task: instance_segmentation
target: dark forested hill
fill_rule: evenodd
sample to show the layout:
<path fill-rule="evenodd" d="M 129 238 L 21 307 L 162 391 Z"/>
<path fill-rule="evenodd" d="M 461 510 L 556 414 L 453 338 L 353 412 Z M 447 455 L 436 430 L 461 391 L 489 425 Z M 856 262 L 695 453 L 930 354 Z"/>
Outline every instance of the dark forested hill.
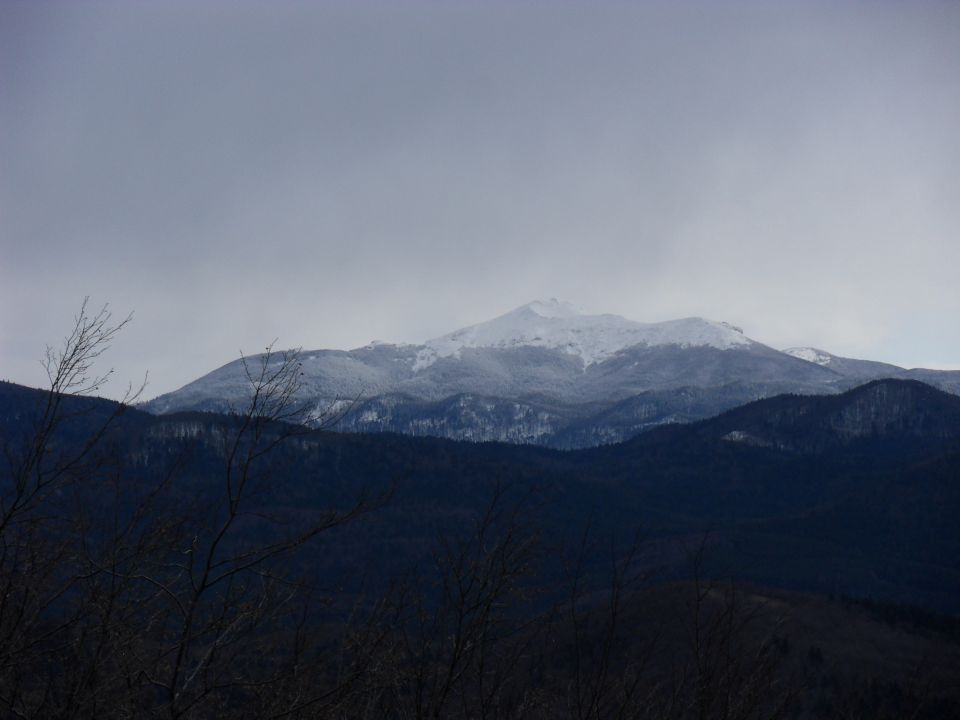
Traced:
<path fill-rule="evenodd" d="M 416 589 L 414 608 L 442 607 L 460 592 L 481 592 L 458 572 L 505 568 L 499 579 L 524 603 L 504 612 L 515 621 L 535 617 L 569 596 L 589 615 L 604 607 L 627 573 L 649 589 L 685 588 L 686 597 L 699 597 L 689 578 L 725 578 L 751 597 L 795 609 L 791 635 L 807 655 L 794 668 L 853 683 L 852 676 L 825 674 L 821 656 L 860 658 L 857 632 L 870 632 L 893 648 L 907 636 L 880 629 L 867 615 L 898 607 L 893 616 L 910 619 L 909 658 L 935 649 L 951 659 L 933 667 L 940 679 L 957 667 L 955 623 L 960 604 L 960 399 L 918 382 L 881 380 L 830 397 L 780 396 L 755 402 L 699 423 L 662 427 L 621 444 L 568 452 L 529 446 L 317 431 L 258 416 L 191 413 L 154 416 L 94 398 L 58 397 L 60 421 L 30 465 L 34 476 L 19 470 L 37 446 L 37 428 L 51 395 L 6 383 L 0 385 L 0 432 L 7 458 L 2 479 L 4 529 L 24 548 L 49 547 L 60 564 L 68 557 L 87 568 L 75 578 L 113 577 L 151 590 L 133 605 L 146 608 L 168 596 L 170 617 L 179 617 L 196 603 L 215 627 L 215 601 L 222 589 L 243 608 L 253 584 L 231 584 L 251 567 L 273 584 L 294 576 L 327 596 L 374 611 L 399 583 Z M 621 602 L 636 631 L 665 607 L 653 596 Z M 895 707 L 873 685 L 858 687 L 858 706 Z M 697 602 L 723 616 L 732 600 L 712 589 Z M 843 618 L 853 635 L 833 643 L 825 617 Z M 909 662 L 881 664 L 895 694 Z M 586 633 L 602 646 L 604 623 L 556 632 Z M 70 611 L 68 591 L 44 607 L 55 616 Z M 836 695 L 821 689 L 815 695 L 832 707 Z M 858 599 L 840 607 L 826 597 Z M 59 569 L 43 579 L 55 587 Z M 767 624 L 766 644 L 779 626 Z M 28 576 L 35 564 L 18 565 Z M 277 598 L 275 589 L 257 597 Z"/>
<path fill-rule="evenodd" d="M 555 542 L 569 541 L 588 521 L 595 532 L 625 540 L 638 532 L 659 549 L 650 561 L 669 565 L 680 556 L 677 547 L 706 532 L 725 568 L 744 578 L 796 588 L 914 603 L 954 613 L 960 612 L 960 526 L 954 521 L 960 511 L 960 399 L 916 381 L 875 381 L 837 396 L 781 396 L 756 402 L 699 423 L 661 428 L 619 445 L 569 452 L 493 443 L 478 444 L 384 434 L 306 433 L 275 449 L 273 461 L 283 468 L 282 493 L 264 495 L 264 502 L 282 502 L 315 509 L 349 501 L 358 492 L 392 494 L 351 550 L 375 567 L 389 543 L 391 567 L 400 559 L 416 562 L 416 548 L 443 526 L 483 506 L 496 482 L 519 494 L 532 493 L 531 518 Z M 152 416 L 128 408 L 110 431 L 132 473 L 149 485 L 174 462 L 181 463 L 177 485 L 183 493 L 198 493 L 217 477 L 222 449 L 217 438 L 232 421 L 229 417 L 198 413 Z M 40 395 L 7 383 L 0 388 L 0 423 L 7 440 L 24 431 L 24 420 Z M 110 402 L 72 398 L 72 404 L 91 406 L 95 414 L 72 417 L 70 428 L 109 412 Z"/>

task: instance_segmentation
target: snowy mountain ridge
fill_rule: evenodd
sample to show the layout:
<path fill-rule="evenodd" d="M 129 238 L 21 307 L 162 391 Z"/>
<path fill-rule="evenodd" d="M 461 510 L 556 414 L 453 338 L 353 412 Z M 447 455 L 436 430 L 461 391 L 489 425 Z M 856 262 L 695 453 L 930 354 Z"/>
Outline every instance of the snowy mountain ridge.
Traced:
<path fill-rule="evenodd" d="M 810 362 L 823 366 L 829 366 L 834 356 L 831 354 L 816 348 L 808 347 L 793 347 L 782 350 L 785 354 Z"/>
<path fill-rule="evenodd" d="M 504 349 L 526 346 L 552 348 L 580 358 L 585 368 L 609 358 L 624 349 L 635 346 L 652 347 L 674 345 L 681 348 L 710 347 L 723 350 L 754 344 L 737 328 L 727 324 L 694 317 L 655 323 L 641 323 L 611 314 L 588 315 L 580 312 L 572 304 L 554 299 L 528 303 L 492 320 L 467 327 L 428 341 L 418 353 L 413 369 L 417 371 L 427 368 L 441 358 L 459 358 L 464 348 L 489 348 Z"/>

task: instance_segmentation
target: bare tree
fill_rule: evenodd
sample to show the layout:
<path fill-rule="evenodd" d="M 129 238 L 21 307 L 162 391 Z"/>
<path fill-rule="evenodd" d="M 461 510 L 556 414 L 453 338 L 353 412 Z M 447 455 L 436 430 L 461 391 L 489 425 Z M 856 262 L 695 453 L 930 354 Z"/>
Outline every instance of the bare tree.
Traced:
<path fill-rule="evenodd" d="M 73 630 L 83 613 L 78 609 L 54 611 L 66 596 L 74 593 L 81 578 L 75 570 L 75 547 L 71 542 L 60 502 L 70 486 L 88 479 L 100 469 L 103 459 L 97 452 L 107 435 L 130 402 L 136 401 L 146 381 L 137 388 L 129 386 L 121 402 L 104 411 L 104 407 L 76 397 L 99 390 L 114 371 L 96 372 L 94 366 L 122 328 L 130 322 L 130 315 L 115 324 L 107 305 L 94 313 L 85 298 L 71 330 L 58 348 L 46 347 L 44 365 L 50 383 L 32 417 L 24 420 L 26 433 L 18 439 L 6 437 L 4 447 L 6 468 L 0 489 L 0 706 L 16 714 L 23 701 L 24 680 L 31 673 L 30 660 L 59 637 Z M 68 430 L 80 428 L 80 438 L 65 443 L 61 436 Z"/>
<path fill-rule="evenodd" d="M 569 676 L 563 691 L 564 715 L 574 720 L 587 720 L 591 718 L 623 718 L 637 716 L 645 707 L 645 672 L 657 637 L 638 637 L 624 616 L 638 600 L 647 574 L 637 568 L 636 559 L 641 546 L 641 537 L 637 534 L 624 552 L 611 545 L 605 587 L 589 588 L 584 562 L 590 548 L 590 526 L 584 530 L 576 553 L 564 560 L 564 571 L 568 595 L 559 606 L 560 616 L 558 631 L 569 645 Z"/>
<path fill-rule="evenodd" d="M 323 672 L 305 673 L 311 613 L 319 601 L 293 561 L 320 536 L 371 509 L 379 501 L 361 494 L 344 507 L 316 513 L 263 511 L 263 492 L 293 480 L 272 462 L 290 441 L 311 442 L 316 431 L 296 423 L 309 418 L 296 402 L 301 380 L 298 353 L 266 351 L 255 363 L 243 358 L 250 387 L 249 403 L 229 419 L 213 422 L 198 452 L 221 462 L 220 483 L 202 473 L 200 485 L 192 487 L 186 451 L 178 451 L 162 474 L 154 465 L 139 473 L 122 446 L 108 435 L 127 407 L 74 396 L 97 391 L 112 373 L 96 373 L 95 364 L 130 317 L 113 325 L 107 307 L 92 315 L 85 302 L 61 348 L 46 350 L 50 386 L 23 448 L 5 447 L 8 465 L 0 508 L 0 710 L 13 717 L 235 717 L 243 703 L 278 716 L 292 716 L 341 691 L 336 683 L 323 682 Z M 123 400 L 131 403 L 139 394 L 131 389 Z"/>
<path fill-rule="evenodd" d="M 469 523 L 467 532 L 441 531 L 438 536 L 432 566 L 402 584 L 386 600 L 392 612 L 382 615 L 381 633 L 359 645 L 380 647 L 355 691 L 337 709 L 336 717 L 367 718 L 397 717 L 431 720 L 442 718 L 496 718 L 517 717 L 528 686 L 525 675 L 534 641 L 544 626 L 542 614 L 535 612 L 533 582 L 539 542 L 525 499 L 510 498 L 510 489 L 494 482 L 489 501 Z"/>
<path fill-rule="evenodd" d="M 64 483 L 72 479 L 128 404 L 136 401 L 146 385 L 146 380 L 136 390 L 130 385 L 121 401 L 95 425 L 82 441 L 58 452 L 54 445 L 58 431 L 74 417 L 90 415 L 93 409 L 88 405 L 74 402 L 68 410 L 64 405 L 71 396 L 87 395 L 100 389 L 113 373 L 113 369 L 97 374 L 93 365 L 109 347 L 115 337 L 133 318 L 128 316 L 116 324 L 112 324 L 112 314 L 106 305 L 92 315 L 88 310 L 89 299 L 85 297 L 71 331 L 58 348 L 46 347 L 44 366 L 49 382 L 41 407 L 34 418 L 25 443 L 20 447 L 12 447 L 8 439 L 4 448 L 8 469 L 8 485 L 0 498 L 0 532 L 4 532 L 8 527 L 43 502 Z"/>
<path fill-rule="evenodd" d="M 731 580 L 719 581 L 706 576 L 704 568 L 707 545 L 705 537 L 691 559 L 692 584 L 685 606 L 686 616 L 682 624 L 686 634 L 689 660 L 685 669 L 674 678 L 679 698 L 671 713 L 681 718 L 745 720 L 767 718 L 774 720 L 785 716 L 796 695 L 796 688 L 778 674 L 779 651 L 768 630 L 759 639 L 750 637 L 752 628 L 759 624 L 767 610 L 765 602 L 749 602 Z M 782 619 L 774 622 L 774 629 L 782 623 Z"/>

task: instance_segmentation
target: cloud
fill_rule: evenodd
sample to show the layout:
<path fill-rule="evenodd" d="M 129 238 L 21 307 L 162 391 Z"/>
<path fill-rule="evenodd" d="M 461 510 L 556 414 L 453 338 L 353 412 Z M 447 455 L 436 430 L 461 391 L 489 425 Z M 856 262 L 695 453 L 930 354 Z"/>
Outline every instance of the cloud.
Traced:
<path fill-rule="evenodd" d="M 953 276 L 960 257 L 960 152 L 954 134 L 960 123 L 960 4 L 939 2 L 850 4 L 688 3 L 299 3 L 6 3 L 0 11 L 0 151 L 2 362 L 11 379 L 36 383 L 42 345 L 60 336 L 84 294 L 137 317 L 115 349 L 115 365 L 135 375 L 150 368 L 153 393 L 167 391 L 269 340 L 309 347 L 354 347 L 376 338 L 418 341 L 497 314 L 538 296 L 561 296 L 596 309 L 649 321 L 694 314 L 730 320 L 772 346 L 805 345 L 897 362 L 958 363 L 960 294 Z"/>

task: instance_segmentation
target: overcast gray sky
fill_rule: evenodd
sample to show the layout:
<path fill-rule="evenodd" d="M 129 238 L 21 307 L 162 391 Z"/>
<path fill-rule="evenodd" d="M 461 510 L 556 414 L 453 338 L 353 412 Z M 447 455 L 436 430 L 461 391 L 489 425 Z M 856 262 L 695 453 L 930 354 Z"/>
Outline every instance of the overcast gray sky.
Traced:
<path fill-rule="evenodd" d="M 41 385 L 43 347 L 61 339 L 83 297 L 136 317 L 109 355 L 120 378 L 135 379 L 150 369 L 149 397 L 172 389 L 277 337 L 282 346 L 353 348 L 371 340 L 418 341 L 491 317 L 537 297 L 559 297 L 589 309 L 651 322 L 696 314 L 741 325 L 750 337 L 777 347 L 813 345 L 836 353 L 913 365 L 960 367 L 960 2 L 949 0 L 898 2 L 406 2 L 0 1 L 0 378 Z"/>

